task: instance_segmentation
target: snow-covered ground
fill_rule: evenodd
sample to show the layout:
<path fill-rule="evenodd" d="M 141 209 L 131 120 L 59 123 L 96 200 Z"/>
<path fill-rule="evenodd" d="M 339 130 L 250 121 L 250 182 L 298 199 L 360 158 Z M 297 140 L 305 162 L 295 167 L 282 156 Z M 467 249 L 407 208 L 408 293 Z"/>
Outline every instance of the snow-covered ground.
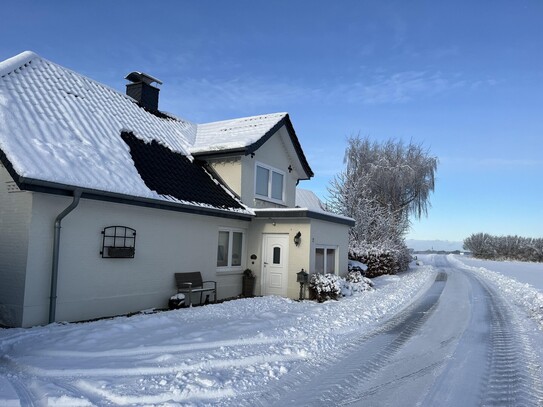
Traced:
<path fill-rule="evenodd" d="M 527 283 L 543 292 L 543 263 L 524 262 L 516 261 L 501 261 L 481 260 L 466 256 L 458 256 L 452 256 L 466 265 L 478 269 L 482 268 L 503 274 L 504 276 L 512 278 L 522 283 Z"/>
<path fill-rule="evenodd" d="M 426 391 L 426 400 L 438 400 L 445 386 L 428 387 L 426 379 L 445 375 L 458 367 L 444 362 L 458 359 L 450 356 L 472 342 L 470 331 L 463 336 L 452 329 L 466 325 L 468 311 L 484 317 L 486 311 L 475 311 L 480 293 L 468 301 L 463 297 L 469 295 L 468 282 L 481 279 L 503 298 L 503 308 L 515 303 L 517 311 L 501 310 L 508 315 L 525 315 L 516 322 L 514 333 L 534 344 L 543 344 L 543 292 L 519 277 L 522 270 L 537 276 L 531 283 L 538 288 L 543 280 L 543 265 L 515 263 L 510 267 L 505 263 L 481 262 L 459 256 L 420 256 L 423 265 L 396 276 L 385 276 L 374 279 L 376 290 L 320 304 L 309 301 L 298 302 L 277 297 L 267 297 L 232 301 L 221 304 L 78 324 L 56 324 L 28 329 L 0 329 L 0 406 L 49 405 L 59 406 L 122 405 L 198 406 L 209 405 L 238 406 L 241 400 L 259 400 L 259 395 L 271 390 L 279 393 L 298 372 L 319 371 L 331 384 L 348 365 L 349 352 L 356 351 L 360 360 L 367 358 L 369 367 L 374 366 L 370 350 L 378 353 L 379 347 L 368 345 L 372 341 L 382 346 L 383 340 L 401 327 L 412 333 L 399 336 L 408 342 L 393 341 L 382 356 L 380 368 L 384 383 L 403 370 L 406 378 L 413 377 L 406 387 L 395 382 L 406 398 L 408 392 L 414 400 Z M 427 301 L 428 295 L 440 285 L 445 288 L 433 315 L 429 312 L 418 312 L 412 315 L 429 315 L 428 326 L 417 333 L 409 325 L 409 306 L 416 305 L 418 300 Z M 430 338 L 442 344 L 419 357 L 421 339 L 429 342 Z M 328 371 L 327 367 L 338 355 L 345 362 Z M 383 387 L 381 401 L 398 396 Z M 483 351 L 474 366 L 487 366 Z M 399 325 L 390 318 L 401 314 L 407 319 Z M 540 371 L 538 355 L 529 369 Z M 512 270 L 520 282 L 508 277 L 507 270 Z M 503 383 L 503 372 L 497 375 L 497 383 Z M 450 400 L 461 400 L 460 395 L 449 395 Z M 450 339 L 432 337 L 450 333 Z M 524 356 L 520 363 L 530 362 L 530 356 Z M 310 395 L 312 390 L 308 387 L 302 396 Z M 543 400 L 543 395 L 536 394 L 534 400 Z M 493 271 L 505 266 L 503 274 Z M 483 373 L 488 376 L 491 383 L 492 371 Z M 492 334 L 493 341 L 502 338 Z M 475 280 L 464 273 L 473 273 Z"/>
<path fill-rule="evenodd" d="M 298 302 L 276 297 L 245 299 L 202 307 L 78 324 L 56 324 L 28 329 L 0 329 L 0 405 L 53 405 L 57 406 L 118 405 L 233 405 L 230 398 L 243 393 L 255 392 L 272 385 L 299 363 L 317 364 L 328 355 L 343 346 L 350 335 L 368 332 L 409 304 L 431 284 L 435 273 L 430 266 L 415 267 L 412 271 L 395 276 L 385 276 L 375 279 L 376 290 L 320 304 L 309 301 Z"/>

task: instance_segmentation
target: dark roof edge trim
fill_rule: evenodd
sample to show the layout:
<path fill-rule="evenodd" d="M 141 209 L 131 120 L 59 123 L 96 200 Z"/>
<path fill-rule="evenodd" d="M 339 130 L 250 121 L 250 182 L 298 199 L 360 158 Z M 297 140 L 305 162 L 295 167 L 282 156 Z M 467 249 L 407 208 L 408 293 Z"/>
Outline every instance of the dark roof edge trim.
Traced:
<path fill-rule="evenodd" d="M 244 148 L 240 148 L 214 151 L 208 151 L 192 153 L 193 156 L 203 159 L 229 157 L 235 155 L 248 155 L 253 153 L 267 141 L 284 125 L 285 125 L 301 164 L 308 177 L 303 179 L 309 179 L 314 176 L 314 174 L 304 154 L 300 143 L 298 139 L 288 114 L 280 120 L 256 142 Z"/>
<path fill-rule="evenodd" d="M 247 155 L 253 153 L 259 148 L 274 134 L 284 125 L 286 126 L 287 130 L 298 156 L 304 170 L 308 176 L 307 180 L 315 175 L 314 174 L 304 154 L 300 143 L 288 114 L 279 121 L 262 137 L 254 143 L 247 147 L 245 154 Z"/>
<path fill-rule="evenodd" d="M 289 211 L 265 210 L 258 210 L 256 213 L 257 218 L 271 217 L 272 218 L 307 218 L 326 221 L 328 222 L 346 225 L 351 227 L 355 225 L 355 221 L 351 219 L 341 218 L 333 215 L 320 212 L 313 211 L 306 209 L 299 209 L 301 210 Z"/>
<path fill-rule="evenodd" d="M 200 159 L 217 158 L 226 157 L 230 157 L 234 155 L 248 155 L 246 152 L 246 148 L 237 148 L 235 149 L 221 150 L 213 151 L 209 151 L 193 153 L 191 151 L 191 155 Z"/>
<path fill-rule="evenodd" d="M 72 186 L 62 184 L 39 180 L 21 177 L 13 178 L 21 190 L 67 196 L 73 196 L 73 190 L 78 189 L 82 191 L 81 198 L 108 202 L 125 204 L 143 207 L 195 214 L 209 216 L 250 221 L 253 217 L 252 215 L 217 209 L 213 208 L 201 207 L 173 202 L 163 201 L 150 198 L 138 197 L 122 194 Z"/>

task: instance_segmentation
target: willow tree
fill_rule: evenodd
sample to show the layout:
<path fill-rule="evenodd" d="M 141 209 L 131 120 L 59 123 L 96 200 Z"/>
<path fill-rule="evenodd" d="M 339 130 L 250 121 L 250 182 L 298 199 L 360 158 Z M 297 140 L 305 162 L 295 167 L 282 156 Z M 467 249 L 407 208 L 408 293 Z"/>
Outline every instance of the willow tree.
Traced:
<path fill-rule="evenodd" d="M 345 169 L 332 180 L 328 189 L 330 196 L 328 204 L 332 211 L 354 218 L 357 222 L 351 231 L 351 245 L 373 245 L 398 246 L 403 245 L 403 239 L 410 226 L 410 217 L 419 218 L 427 214 L 430 204 L 430 195 L 434 189 L 438 158 L 430 155 L 429 151 L 420 144 L 410 143 L 406 144 L 402 141 L 390 140 L 380 143 L 356 136 L 349 138 L 345 156 Z"/>

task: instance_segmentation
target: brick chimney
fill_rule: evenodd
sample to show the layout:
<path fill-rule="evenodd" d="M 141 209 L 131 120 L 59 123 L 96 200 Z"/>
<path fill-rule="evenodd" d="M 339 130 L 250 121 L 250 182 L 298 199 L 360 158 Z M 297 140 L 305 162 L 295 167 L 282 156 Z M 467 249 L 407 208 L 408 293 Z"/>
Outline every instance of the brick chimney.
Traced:
<path fill-rule="evenodd" d="M 139 72 L 131 72 L 124 78 L 132 82 L 126 85 L 126 94 L 136 100 L 141 107 L 154 111 L 158 111 L 159 88 L 151 85 L 155 81 L 158 85 L 162 85 L 161 81 L 147 74 Z"/>

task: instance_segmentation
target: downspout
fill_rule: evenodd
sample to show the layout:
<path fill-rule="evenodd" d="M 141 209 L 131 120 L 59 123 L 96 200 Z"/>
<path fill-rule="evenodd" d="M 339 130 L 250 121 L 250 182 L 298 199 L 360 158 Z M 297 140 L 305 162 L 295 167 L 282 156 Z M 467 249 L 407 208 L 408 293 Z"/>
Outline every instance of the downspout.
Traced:
<path fill-rule="evenodd" d="M 54 231 L 53 254 L 52 264 L 51 287 L 49 314 L 49 323 L 55 322 L 56 307 L 58 274 L 59 262 L 60 240 L 61 223 L 64 218 L 78 206 L 82 191 L 76 188 L 73 193 L 73 202 L 58 215 L 55 221 Z"/>

